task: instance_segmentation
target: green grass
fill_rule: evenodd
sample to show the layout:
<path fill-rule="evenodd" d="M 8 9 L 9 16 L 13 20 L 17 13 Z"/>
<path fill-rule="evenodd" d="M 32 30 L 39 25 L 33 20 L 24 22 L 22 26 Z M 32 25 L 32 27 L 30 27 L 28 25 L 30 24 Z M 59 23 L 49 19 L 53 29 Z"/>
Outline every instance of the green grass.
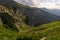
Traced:
<path fill-rule="evenodd" d="M 60 40 L 60 21 L 55 21 L 57 22 L 47 23 L 49 24 L 44 24 L 38 27 L 35 27 L 33 28 L 29 26 L 24 24 L 22 28 L 21 27 L 20 32 L 12 31 L 9 29 L 4 28 L 6 27 L 0 26 L 0 40 L 39 40 L 44 37 L 46 37 L 46 40 Z"/>
<path fill-rule="evenodd" d="M 60 40 L 60 21 L 55 21 L 57 22 L 47 23 L 49 24 L 44 24 L 40 26 L 33 29 L 32 30 L 25 33 L 22 33 L 20 36 L 22 35 L 24 37 L 28 37 L 26 38 L 31 37 L 33 38 L 40 39 L 44 37 L 46 37 L 46 40 Z M 35 40 L 36 39 L 34 39 L 34 40 Z"/>
<path fill-rule="evenodd" d="M 5 28 L 6 27 L 0 26 L 0 40 L 15 40 L 16 38 L 16 36 L 17 32 L 14 32 L 10 30 Z"/>

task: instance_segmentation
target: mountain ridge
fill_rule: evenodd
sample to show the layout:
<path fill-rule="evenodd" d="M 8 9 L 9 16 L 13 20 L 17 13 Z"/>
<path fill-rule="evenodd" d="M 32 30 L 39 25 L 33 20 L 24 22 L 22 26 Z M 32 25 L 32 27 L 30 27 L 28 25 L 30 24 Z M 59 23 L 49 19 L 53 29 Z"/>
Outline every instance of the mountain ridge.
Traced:
<path fill-rule="evenodd" d="M 15 14 L 18 8 L 20 12 L 26 16 L 26 18 L 25 23 L 30 25 L 33 26 L 38 26 L 42 24 L 48 23 L 53 21 L 60 20 L 59 16 L 49 13 L 43 10 L 38 8 L 34 8 L 24 5 L 18 3 L 12 0 L 5 0 L 6 2 L 7 3 L 2 3 L 5 1 L 3 0 L 4 1 L 0 0 L 0 4 L 3 5 L 10 7 L 12 10 L 13 8 L 14 13 L 11 15 L 15 15 Z M 17 14 L 19 14 L 18 12 Z M 10 6 L 10 4 L 11 4 L 11 5 Z"/>
<path fill-rule="evenodd" d="M 57 15 L 60 16 L 60 9 L 51 9 L 43 8 L 41 9 L 46 11 Z"/>

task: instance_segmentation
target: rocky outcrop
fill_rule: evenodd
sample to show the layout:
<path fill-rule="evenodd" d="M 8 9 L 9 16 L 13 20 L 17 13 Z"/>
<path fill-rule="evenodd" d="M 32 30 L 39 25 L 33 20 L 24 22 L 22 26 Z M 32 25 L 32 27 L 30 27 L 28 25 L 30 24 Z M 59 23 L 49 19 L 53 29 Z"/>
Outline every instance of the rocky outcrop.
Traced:
<path fill-rule="evenodd" d="M 0 25 L 6 25 L 13 29 L 17 30 L 18 32 L 22 26 L 22 18 L 20 18 L 21 16 L 19 15 L 21 15 L 18 9 L 17 10 L 15 14 L 13 9 L 10 9 L 1 5 L 0 6 Z"/>

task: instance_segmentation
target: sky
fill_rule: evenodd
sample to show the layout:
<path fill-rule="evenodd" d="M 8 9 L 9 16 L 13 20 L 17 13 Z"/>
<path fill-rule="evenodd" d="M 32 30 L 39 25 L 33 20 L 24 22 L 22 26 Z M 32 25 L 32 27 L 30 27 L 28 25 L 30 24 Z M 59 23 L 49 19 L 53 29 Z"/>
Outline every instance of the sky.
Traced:
<path fill-rule="evenodd" d="M 28 5 L 32 7 L 44 8 L 43 7 L 50 9 L 60 9 L 60 0 L 14 0 L 17 1 L 19 3 L 26 5 Z"/>

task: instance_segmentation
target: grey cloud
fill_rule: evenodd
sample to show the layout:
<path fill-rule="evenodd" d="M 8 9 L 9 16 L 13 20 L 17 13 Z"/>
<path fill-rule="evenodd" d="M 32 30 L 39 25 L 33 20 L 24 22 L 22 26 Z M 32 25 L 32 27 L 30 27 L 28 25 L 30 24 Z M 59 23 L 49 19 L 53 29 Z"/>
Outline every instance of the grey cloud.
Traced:
<path fill-rule="evenodd" d="M 26 5 L 35 6 L 35 5 L 33 1 L 34 0 L 15 0 L 18 2 Z"/>

